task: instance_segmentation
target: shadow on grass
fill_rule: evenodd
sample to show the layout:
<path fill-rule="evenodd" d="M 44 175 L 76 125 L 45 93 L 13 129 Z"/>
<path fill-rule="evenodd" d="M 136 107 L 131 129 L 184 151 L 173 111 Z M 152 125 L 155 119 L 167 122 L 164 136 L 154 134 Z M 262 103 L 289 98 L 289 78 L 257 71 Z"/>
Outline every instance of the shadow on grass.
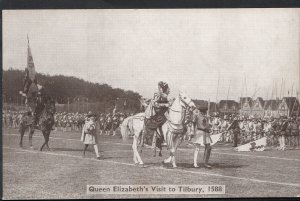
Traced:
<path fill-rule="evenodd" d="M 79 151 L 83 152 L 83 148 L 50 148 L 54 151 Z M 87 152 L 93 152 L 93 150 L 88 149 Z"/>
<path fill-rule="evenodd" d="M 232 168 L 233 169 L 246 167 L 248 165 L 237 165 L 221 163 L 209 163 L 212 167 L 214 169 L 228 169 Z M 199 163 L 198 165 L 200 166 L 197 168 L 195 168 L 192 163 L 176 163 L 177 167 L 178 165 L 177 169 L 192 169 L 205 168 L 203 163 Z M 173 169 L 172 164 L 170 163 L 145 163 L 145 166 L 148 167 L 161 167 L 167 169 Z"/>
<path fill-rule="evenodd" d="M 108 159 L 115 159 L 128 158 L 126 157 L 112 157 L 102 156 L 102 158 L 103 160 Z"/>

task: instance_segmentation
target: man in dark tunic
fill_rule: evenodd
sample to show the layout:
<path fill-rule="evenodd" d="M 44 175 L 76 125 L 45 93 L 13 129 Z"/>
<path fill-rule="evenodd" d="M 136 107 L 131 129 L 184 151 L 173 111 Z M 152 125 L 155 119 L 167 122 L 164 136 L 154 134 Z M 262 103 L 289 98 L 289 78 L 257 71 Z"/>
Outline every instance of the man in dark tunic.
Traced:
<path fill-rule="evenodd" d="M 166 118 L 164 114 L 167 110 L 170 105 L 168 98 L 170 91 L 169 87 L 167 83 L 161 81 L 161 82 L 158 83 L 158 93 L 155 93 L 153 98 L 150 102 L 145 112 L 145 117 L 144 124 L 145 126 L 144 131 L 144 135 L 146 139 L 152 136 L 153 136 L 155 132 L 157 135 L 157 140 L 156 145 L 160 146 L 163 141 L 163 136 L 161 126 L 166 122 Z M 156 132 L 158 128 L 160 132 Z"/>

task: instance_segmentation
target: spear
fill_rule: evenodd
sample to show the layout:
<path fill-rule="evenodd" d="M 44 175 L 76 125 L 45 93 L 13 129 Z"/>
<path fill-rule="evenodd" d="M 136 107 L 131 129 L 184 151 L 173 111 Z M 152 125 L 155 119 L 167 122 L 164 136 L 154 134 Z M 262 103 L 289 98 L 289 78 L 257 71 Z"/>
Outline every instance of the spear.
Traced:
<path fill-rule="evenodd" d="M 292 116 L 294 111 L 295 103 L 297 99 L 298 98 L 295 98 L 293 103 L 293 107 L 290 115 L 288 116 Z"/>
<path fill-rule="evenodd" d="M 247 98 L 247 87 L 246 76 L 244 74 L 245 83 L 246 95 Z"/>
<path fill-rule="evenodd" d="M 226 105 L 226 113 L 228 109 L 228 101 L 229 93 L 231 82 L 231 80 L 230 80 L 227 94 Z"/>
<path fill-rule="evenodd" d="M 280 100 L 282 98 L 282 94 L 283 82 L 283 76 L 282 79 L 280 91 Z"/>
<path fill-rule="evenodd" d="M 219 85 L 220 77 L 220 73 L 218 73 L 218 80 L 217 91 L 216 98 L 215 109 L 215 113 L 217 110 L 216 106 L 218 98 Z"/>
<path fill-rule="evenodd" d="M 265 113 L 265 111 L 268 99 L 269 93 L 269 91 L 267 91 L 267 97 L 265 103 L 264 101 L 263 112 Z M 265 116 L 265 114 L 263 115 Z M 272 91 L 272 93 L 273 93 L 273 92 Z"/>
<path fill-rule="evenodd" d="M 275 80 L 275 99 L 277 99 L 277 82 Z"/>

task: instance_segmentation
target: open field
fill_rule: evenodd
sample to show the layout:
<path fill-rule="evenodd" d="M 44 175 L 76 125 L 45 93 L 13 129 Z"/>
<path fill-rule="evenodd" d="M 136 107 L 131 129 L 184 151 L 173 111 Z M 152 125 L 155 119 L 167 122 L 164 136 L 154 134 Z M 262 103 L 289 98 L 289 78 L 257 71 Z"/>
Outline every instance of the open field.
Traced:
<path fill-rule="evenodd" d="M 177 169 L 173 169 L 168 166 L 161 166 L 161 161 L 169 155 L 165 147 L 162 157 L 152 157 L 152 151 L 148 149 L 143 149 L 142 158 L 146 164 L 145 168 L 138 167 L 133 164 L 131 146 L 130 141 L 124 142 L 117 136 L 100 136 L 100 147 L 104 160 L 96 160 L 94 152 L 91 146 L 84 159 L 82 155 L 83 145 L 80 141 L 80 133 L 72 132 L 63 133 L 59 131 L 51 133 L 50 143 L 51 151 L 37 151 L 44 141 L 40 131 L 36 131 L 33 138 L 34 150 L 28 148 L 28 136 L 24 136 L 24 148 L 18 147 L 19 135 L 16 129 L 4 129 L 2 133 L 3 141 L 3 199 L 70 198 L 125 198 L 125 195 L 86 195 L 86 185 L 91 184 L 99 185 L 122 184 L 148 185 L 157 184 L 173 185 L 182 184 L 190 185 L 197 184 L 202 185 L 218 184 L 226 186 L 226 195 L 164 195 L 164 197 L 256 197 L 290 196 L 294 197 L 300 194 L 300 150 L 288 150 L 284 151 L 268 150 L 263 152 L 243 153 L 234 151 L 230 144 L 216 145 L 212 151 L 210 162 L 214 169 L 205 169 L 202 164 L 202 151 L 200 155 L 200 168 L 193 168 L 193 148 L 183 143 L 177 152 Z M 162 195 L 126 195 L 126 198 L 142 198 L 146 197 L 157 198 Z"/>

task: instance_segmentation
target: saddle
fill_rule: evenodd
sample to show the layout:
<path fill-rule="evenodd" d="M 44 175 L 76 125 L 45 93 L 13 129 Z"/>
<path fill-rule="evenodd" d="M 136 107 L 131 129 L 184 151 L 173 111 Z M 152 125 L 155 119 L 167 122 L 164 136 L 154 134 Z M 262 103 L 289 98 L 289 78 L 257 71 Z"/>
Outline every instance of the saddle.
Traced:
<path fill-rule="evenodd" d="M 164 139 L 163 138 L 163 132 L 161 127 L 166 121 L 166 119 L 162 117 L 163 118 L 159 118 L 149 119 L 145 120 L 144 125 L 144 130 L 142 136 L 142 144 L 146 143 L 144 144 L 155 146 L 151 143 L 156 143 L 154 144 L 158 147 L 160 147 Z M 155 134 L 156 132 L 156 136 Z M 156 139 L 153 139 L 154 138 Z"/>

